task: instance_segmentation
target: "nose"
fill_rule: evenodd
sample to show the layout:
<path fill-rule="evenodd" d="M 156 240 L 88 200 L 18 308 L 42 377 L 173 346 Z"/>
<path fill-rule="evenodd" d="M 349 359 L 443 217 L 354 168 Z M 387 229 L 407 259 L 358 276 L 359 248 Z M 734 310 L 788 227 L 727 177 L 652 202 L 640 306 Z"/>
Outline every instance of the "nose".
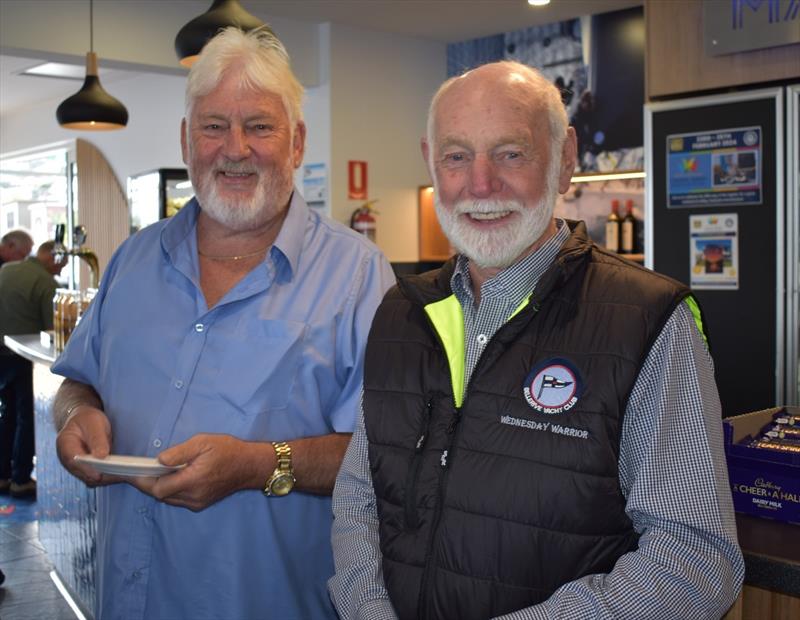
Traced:
<path fill-rule="evenodd" d="M 243 128 L 234 126 L 229 129 L 226 135 L 224 146 L 224 154 L 230 161 L 239 161 L 248 157 L 250 153 L 250 147 L 246 133 Z"/>
<path fill-rule="evenodd" d="M 497 174 L 494 163 L 491 158 L 484 154 L 477 154 L 471 164 L 469 174 L 469 190 L 472 195 L 477 198 L 488 198 L 494 193 L 499 192 L 502 187 L 502 183 Z"/>

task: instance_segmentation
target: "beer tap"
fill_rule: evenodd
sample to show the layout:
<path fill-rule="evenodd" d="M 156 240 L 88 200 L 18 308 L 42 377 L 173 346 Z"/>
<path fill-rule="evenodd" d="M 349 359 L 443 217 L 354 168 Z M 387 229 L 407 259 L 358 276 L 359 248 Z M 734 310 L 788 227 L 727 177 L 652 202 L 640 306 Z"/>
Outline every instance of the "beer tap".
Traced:
<path fill-rule="evenodd" d="M 76 256 L 87 264 L 90 270 L 91 279 L 90 286 L 97 289 L 99 285 L 99 263 L 96 254 L 89 248 L 84 245 L 87 237 L 85 226 L 81 225 L 75 226 L 73 230 L 72 244 L 72 248 L 67 248 L 64 244 L 64 239 L 66 227 L 64 224 L 57 224 L 55 232 L 55 244 L 52 252 L 58 262 L 62 260 L 65 255 Z"/>

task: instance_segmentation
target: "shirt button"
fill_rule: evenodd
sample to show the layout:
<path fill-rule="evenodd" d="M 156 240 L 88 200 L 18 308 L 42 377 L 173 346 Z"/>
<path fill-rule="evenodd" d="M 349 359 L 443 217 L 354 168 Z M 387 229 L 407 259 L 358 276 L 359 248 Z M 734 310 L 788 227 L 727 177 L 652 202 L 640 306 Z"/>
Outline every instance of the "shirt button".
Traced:
<path fill-rule="evenodd" d="M 141 507 L 138 509 L 138 513 L 142 515 L 146 515 L 148 511 L 149 510 L 145 507 Z"/>
<path fill-rule="evenodd" d="M 174 387 L 177 389 L 181 389 L 183 386 L 183 382 L 180 380 L 176 380 L 174 384 Z"/>
<path fill-rule="evenodd" d="M 141 576 L 141 571 L 139 570 L 134 570 L 131 576 L 133 578 L 131 579 L 138 580 Z"/>
<path fill-rule="evenodd" d="M 484 334 L 479 334 L 477 337 L 477 343 L 481 345 L 485 345 L 487 342 L 487 336 Z"/>
<path fill-rule="evenodd" d="M 161 440 L 159 439 L 155 439 L 153 442 L 153 446 L 157 448 L 160 448 L 162 444 Z"/>
<path fill-rule="evenodd" d="M 201 333 L 204 331 L 204 326 L 202 323 L 199 323 L 195 324 L 194 328 L 196 332 Z"/>

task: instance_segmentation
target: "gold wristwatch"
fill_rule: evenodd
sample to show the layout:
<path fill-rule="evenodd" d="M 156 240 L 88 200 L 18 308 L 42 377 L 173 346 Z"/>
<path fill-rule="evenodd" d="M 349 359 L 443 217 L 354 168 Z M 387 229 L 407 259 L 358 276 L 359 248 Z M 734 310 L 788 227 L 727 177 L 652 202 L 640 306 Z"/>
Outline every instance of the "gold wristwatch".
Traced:
<path fill-rule="evenodd" d="M 296 481 L 293 473 L 291 452 L 291 448 L 287 442 L 271 442 L 276 452 L 277 462 L 276 468 L 266 482 L 264 492 L 268 496 L 285 496 L 291 492 Z"/>

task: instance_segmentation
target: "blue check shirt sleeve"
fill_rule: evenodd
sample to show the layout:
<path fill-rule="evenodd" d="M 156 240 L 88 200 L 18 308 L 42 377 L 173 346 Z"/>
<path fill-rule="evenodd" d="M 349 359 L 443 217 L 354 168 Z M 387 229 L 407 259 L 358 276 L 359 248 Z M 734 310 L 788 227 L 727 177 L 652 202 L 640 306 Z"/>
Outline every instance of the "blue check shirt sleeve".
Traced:
<path fill-rule="evenodd" d="M 328 582 L 328 588 L 333 602 L 342 620 L 396 620 L 396 616 L 383 581 L 376 502 L 368 460 L 368 446 L 363 417 L 363 399 L 358 416 L 358 421 L 337 479 L 333 494 L 332 505 L 334 520 L 332 528 L 332 543 L 336 573 Z"/>
<path fill-rule="evenodd" d="M 590 575 L 562 586 L 544 603 L 502 616 L 501 620 L 589 619 L 642 620 L 722 617 L 739 594 L 745 569 L 737 538 L 722 439 L 721 409 L 713 373 L 713 364 L 687 307 L 682 303 L 675 311 L 654 344 L 636 382 L 626 410 L 620 454 L 620 485 L 627 500 L 626 511 L 640 537 L 638 549 L 622 556 L 610 573 Z"/>

